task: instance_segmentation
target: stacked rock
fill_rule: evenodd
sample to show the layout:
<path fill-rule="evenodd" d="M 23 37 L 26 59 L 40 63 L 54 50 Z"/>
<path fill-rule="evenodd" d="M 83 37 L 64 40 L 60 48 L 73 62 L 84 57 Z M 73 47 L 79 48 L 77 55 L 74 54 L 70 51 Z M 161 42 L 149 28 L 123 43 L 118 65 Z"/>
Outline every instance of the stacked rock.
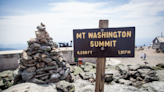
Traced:
<path fill-rule="evenodd" d="M 41 25 L 39 26 L 37 26 L 38 31 L 35 31 L 36 35 L 37 38 L 31 38 L 28 42 L 28 47 L 27 49 L 23 51 L 21 58 L 18 60 L 19 66 L 17 70 L 15 70 L 13 74 L 15 83 L 30 82 L 41 84 L 51 83 L 55 83 L 61 81 L 59 80 L 64 80 L 69 81 L 70 77 L 70 69 L 71 68 L 67 67 L 66 59 L 62 56 L 64 55 L 59 51 L 58 46 L 52 39 L 49 35 L 45 29 L 45 25 L 41 23 Z"/>

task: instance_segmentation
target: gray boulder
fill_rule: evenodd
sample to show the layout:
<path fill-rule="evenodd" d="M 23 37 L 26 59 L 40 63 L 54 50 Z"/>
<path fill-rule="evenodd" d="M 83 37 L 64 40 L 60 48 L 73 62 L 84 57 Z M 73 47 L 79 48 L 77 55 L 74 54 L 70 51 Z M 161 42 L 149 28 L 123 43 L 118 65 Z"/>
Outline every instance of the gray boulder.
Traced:
<path fill-rule="evenodd" d="M 104 92 L 143 92 L 143 91 L 138 89 L 138 88 L 131 86 L 129 86 L 121 84 L 116 84 L 114 85 L 105 85 L 104 90 Z"/>
<path fill-rule="evenodd" d="M 85 66 L 84 65 L 80 65 L 80 66 L 84 71 Z"/>
<path fill-rule="evenodd" d="M 58 53 L 60 53 L 58 49 L 54 50 L 52 50 L 50 54 L 53 56 L 56 56 L 60 54 Z"/>
<path fill-rule="evenodd" d="M 59 72 L 63 69 L 61 68 L 59 68 L 58 67 L 57 72 Z"/>
<path fill-rule="evenodd" d="M 62 69 L 59 73 L 62 75 L 63 75 L 65 71 L 63 70 Z"/>
<path fill-rule="evenodd" d="M 131 71 L 137 71 L 140 66 L 138 65 L 128 65 L 128 69 Z"/>
<path fill-rule="evenodd" d="M 42 85 L 44 84 L 40 85 L 34 83 L 30 83 L 26 82 L 28 83 L 23 83 L 12 86 L 9 88 L 3 91 L 4 92 L 57 92 L 55 84 L 51 84 L 53 83 L 49 84 L 44 85 L 46 84 Z"/>
<path fill-rule="evenodd" d="M 95 92 L 95 85 L 88 85 L 86 86 L 81 88 L 74 92 Z"/>
<path fill-rule="evenodd" d="M 92 69 L 88 72 L 93 73 L 95 74 L 96 73 L 96 69 Z"/>
<path fill-rule="evenodd" d="M 150 66 L 142 65 L 138 68 L 141 69 L 148 69 L 155 70 Z"/>
<path fill-rule="evenodd" d="M 21 75 L 22 71 L 21 70 L 17 68 L 13 73 L 14 80 L 14 84 L 18 82 L 21 78 Z"/>
<path fill-rule="evenodd" d="M 28 64 L 24 63 L 23 65 L 29 67 L 35 66 L 36 64 L 37 63 L 32 64 Z"/>
<path fill-rule="evenodd" d="M 50 80 L 57 79 L 61 76 L 60 75 L 59 73 L 55 73 L 51 75 Z"/>
<path fill-rule="evenodd" d="M 30 43 L 34 43 L 38 42 L 38 39 L 36 38 L 32 38 L 27 42 Z"/>
<path fill-rule="evenodd" d="M 32 58 L 30 55 L 29 57 L 25 51 L 23 51 L 22 55 L 22 59 L 27 60 L 31 60 Z"/>
<path fill-rule="evenodd" d="M 0 87 L 4 86 L 3 80 L 0 80 Z"/>
<path fill-rule="evenodd" d="M 144 82 L 142 81 L 135 81 L 137 82 L 132 82 L 132 86 L 139 88 L 141 88 L 141 86 L 142 86 Z"/>
<path fill-rule="evenodd" d="M 164 82 L 162 81 L 156 81 L 149 83 L 145 84 L 144 83 L 140 89 L 143 90 L 147 91 L 148 92 L 164 92 Z"/>
<path fill-rule="evenodd" d="M 128 67 L 123 65 L 119 65 L 118 64 L 117 69 L 121 72 L 125 71 L 126 73 L 128 71 Z"/>
<path fill-rule="evenodd" d="M 132 85 L 132 81 L 123 79 L 119 79 L 119 83 L 122 84 L 128 85 Z"/>
<path fill-rule="evenodd" d="M 51 58 L 56 61 L 57 61 L 59 57 L 57 56 L 52 56 Z"/>
<path fill-rule="evenodd" d="M 5 89 L 6 89 L 11 86 L 12 86 L 13 82 L 12 83 L 13 77 L 12 75 L 13 71 L 9 70 L 6 71 L 0 72 L 0 89 L 4 90 Z"/>
<path fill-rule="evenodd" d="M 159 80 L 160 81 L 164 81 L 164 70 L 157 70 L 156 73 L 156 75 Z"/>
<path fill-rule="evenodd" d="M 66 59 L 63 57 L 59 57 L 57 61 L 59 62 L 57 63 L 66 62 Z"/>
<path fill-rule="evenodd" d="M 150 76 L 146 76 L 144 79 L 144 80 L 146 83 L 154 81 L 158 81 L 158 78 L 156 76 L 152 77 Z"/>
<path fill-rule="evenodd" d="M 68 67 L 61 76 L 60 79 L 62 80 L 67 78 L 65 77 L 69 76 L 67 75 L 70 74 L 70 69 Z"/>
<path fill-rule="evenodd" d="M 45 82 L 41 80 L 34 78 L 31 80 L 31 82 L 39 84 L 45 84 Z"/>
<path fill-rule="evenodd" d="M 35 75 L 35 78 L 37 78 L 49 75 L 49 73 L 42 73 L 44 74 Z"/>
<path fill-rule="evenodd" d="M 137 77 L 141 77 L 140 73 L 137 71 L 130 71 L 128 72 L 129 76 L 133 77 L 135 80 Z"/>
<path fill-rule="evenodd" d="M 50 56 L 50 53 L 46 51 L 43 52 L 43 53 L 49 56 Z"/>
<path fill-rule="evenodd" d="M 80 73 L 84 72 L 80 67 L 76 67 L 78 68 L 75 68 L 74 73 L 74 75 L 78 75 Z"/>
<path fill-rule="evenodd" d="M 156 75 L 156 71 L 154 70 L 150 70 L 152 71 L 149 71 L 147 75 L 151 77 L 157 76 Z"/>
<path fill-rule="evenodd" d="M 36 70 L 36 72 L 43 71 L 48 71 L 53 69 L 57 69 L 58 67 L 58 65 L 54 66 L 50 66 L 42 68 Z"/>
<path fill-rule="evenodd" d="M 95 64 L 89 62 L 85 62 L 85 65 L 92 65 L 94 69 L 95 67 L 96 69 L 96 64 Z"/>
<path fill-rule="evenodd" d="M 105 77 L 105 82 L 111 82 L 113 79 L 113 75 L 111 74 L 106 74 Z"/>
<path fill-rule="evenodd" d="M 47 75 L 39 78 L 40 80 L 44 80 L 48 79 L 49 75 Z"/>
<path fill-rule="evenodd" d="M 117 83 L 119 82 L 119 79 L 123 79 L 123 78 L 119 73 L 115 73 L 113 76 L 113 80 Z"/>
<path fill-rule="evenodd" d="M 32 64 L 38 60 L 29 60 L 24 62 L 24 63 L 28 64 Z"/>
<path fill-rule="evenodd" d="M 122 76 L 125 78 L 128 78 L 129 77 L 128 72 L 128 67 L 123 65 L 118 65 L 117 68 Z"/>
<path fill-rule="evenodd" d="M 70 74 L 71 78 L 70 76 L 70 82 L 74 82 L 75 81 L 75 77 L 73 73 Z"/>
<path fill-rule="evenodd" d="M 138 69 L 138 71 L 141 75 L 144 79 L 148 74 L 149 71 L 151 71 L 151 69 Z"/>
<path fill-rule="evenodd" d="M 91 79 L 95 79 L 95 74 L 88 72 L 84 72 L 79 74 L 82 78 L 82 79 L 86 80 Z"/>
<path fill-rule="evenodd" d="M 51 47 L 49 46 L 42 46 L 38 49 L 45 51 L 50 51 L 51 49 Z"/>
<path fill-rule="evenodd" d="M 49 63 L 53 60 L 50 58 L 42 58 L 42 62 L 43 61 L 47 63 Z"/>
<path fill-rule="evenodd" d="M 58 44 L 56 42 L 52 42 L 55 44 L 53 46 L 56 48 L 58 48 Z"/>
<path fill-rule="evenodd" d="M 37 53 L 33 56 L 35 60 L 39 59 L 41 55 L 40 53 Z"/>
<path fill-rule="evenodd" d="M 41 45 L 37 43 L 33 43 L 33 45 L 35 48 L 39 48 Z"/>
<path fill-rule="evenodd" d="M 93 85 L 89 82 L 90 81 L 79 79 L 74 82 L 76 83 L 73 83 L 75 87 L 75 91 L 77 92 L 81 92 L 81 90 L 80 89 L 89 85 Z"/>
<path fill-rule="evenodd" d="M 21 74 L 23 80 L 26 81 L 30 80 L 36 73 L 37 72 L 29 72 L 26 70 L 24 70 Z"/>
<path fill-rule="evenodd" d="M 41 58 L 44 58 L 49 57 L 49 56 L 43 53 L 41 56 Z"/>
<path fill-rule="evenodd" d="M 146 83 L 154 81 L 157 81 L 158 79 L 158 77 L 156 75 L 156 71 L 149 69 L 138 69 L 138 70 L 141 75 L 143 79 L 144 77 L 144 80 Z"/>
<path fill-rule="evenodd" d="M 53 61 L 48 63 L 47 62 L 47 66 L 52 66 L 57 65 L 56 61 Z"/>
<path fill-rule="evenodd" d="M 95 68 L 95 64 L 93 64 L 89 62 L 85 62 L 84 70 L 85 72 L 89 72 L 91 69 Z"/>
<path fill-rule="evenodd" d="M 84 70 L 85 72 L 89 72 L 93 67 L 89 65 L 87 66 L 85 66 Z"/>
<path fill-rule="evenodd" d="M 105 69 L 105 74 L 111 74 L 112 75 L 120 73 L 119 72 L 119 71 L 111 69 Z"/>
<path fill-rule="evenodd" d="M 62 91 L 65 92 L 74 92 L 75 90 L 75 86 L 71 83 L 69 83 L 65 81 L 61 81 L 57 83 L 56 82 L 56 87 L 57 89 Z"/>
<path fill-rule="evenodd" d="M 12 73 L 13 75 L 13 71 L 11 70 L 5 70 L 7 71 L 0 72 L 0 79 L 3 78 L 8 77 L 6 78 L 12 79 L 13 78 Z"/>
<path fill-rule="evenodd" d="M 78 75 L 74 75 L 75 77 L 75 83 L 76 81 L 76 80 L 83 79 Z"/>
<path fill-rule="evenodd" d="M 36 68 L 37 67 L 29 67 L 31 68 L 27 68 L 27 72 L 35 72 Z"/>

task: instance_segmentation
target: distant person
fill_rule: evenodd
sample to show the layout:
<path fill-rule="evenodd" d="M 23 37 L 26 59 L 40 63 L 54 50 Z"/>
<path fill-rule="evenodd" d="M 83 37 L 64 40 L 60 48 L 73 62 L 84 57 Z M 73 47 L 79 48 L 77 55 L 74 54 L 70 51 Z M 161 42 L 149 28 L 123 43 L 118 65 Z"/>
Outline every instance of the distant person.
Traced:
<path fill-rule="evenodd" d="M 141 60 L 143 58 L 144 54 L 142 52 L 141 55 Z"/>
<path fill-rule="evenodd" d="M 146 53 L 144 53 L 144 61 L 146 58 Z"/>
<path fill-rule="evenodd" d="M 69 47 L 68 42 L 66 46 L 67 47 Z"/>
<path fill-rule="evenodd" d="M 81 66 L 83 61 L 80 57 L 78 60 L 79 67 L 80 66 Z"/>

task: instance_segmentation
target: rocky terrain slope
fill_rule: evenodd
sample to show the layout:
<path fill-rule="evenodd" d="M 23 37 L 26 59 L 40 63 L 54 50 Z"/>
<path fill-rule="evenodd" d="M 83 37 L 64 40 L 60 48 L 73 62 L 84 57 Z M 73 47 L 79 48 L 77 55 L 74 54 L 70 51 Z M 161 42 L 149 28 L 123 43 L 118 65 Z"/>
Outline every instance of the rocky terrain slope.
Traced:
<path fill-rule="evenodd" d="M 153 67 L 142 65 L 130 65 L 126 66 L 122 65 L 112 66 L 106 66 L 105 73 L 105 77 L 104 92 L 163 92 L 164 90 L 164 64 L 159 64 L 155 66 L 157 67 Z M 95 90 L 96 70 L 96 65 L 88 62 L 85 63 L 85 64 L 79 67 L 75 66 L 69 66 L 71 71 L 70 75 L 72 76 L 72 82 L 63 80 L 56 83 L 43 84 L 39 84 L 27 82 L 18 84 L 16 85 L 11 85 L 13 84 L 13 80 L 12 71 L 5 71 L 1 73 L 1 89 L 6 89 L 4 88 L 10 87 L 7 89 L 3 91 L 6 92 L 94 92 Z"/>

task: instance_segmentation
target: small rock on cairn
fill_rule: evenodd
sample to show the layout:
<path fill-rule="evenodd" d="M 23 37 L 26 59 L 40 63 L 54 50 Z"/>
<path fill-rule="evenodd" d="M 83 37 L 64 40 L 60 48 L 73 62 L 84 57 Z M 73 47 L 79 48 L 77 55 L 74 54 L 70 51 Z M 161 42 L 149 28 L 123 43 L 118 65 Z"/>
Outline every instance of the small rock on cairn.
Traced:
<path fill-rule="evenodd" d="M 14 72 L 13 74 L 14 78 L 14 82 L 15 84 L 25 82 L 31 82 L 39 84 L 54 83 L 58 82 L 61 80 L 71 81 L 70 80 L 70 70 L 69 65 L 70 64 L 66 63 L 66 59 L 61 55 L 63 55 L 58 49 L 58 45 L 54 42 L 53 41 L 51 37 L 49 37 L 49 35 L 45 29 L 46 29 L 45 25 L 41 23 L 41 25 L 39 26 L 37 26 L 38 31 L 35 31 L 36 35 L 37 38 L 31 38 L 28 42 L 28 47 L 27 49 L 23 51 L 21 58 L 18 60 L 19 66 Z M 67 66 L 68 64 L 68 68 Z"/>

